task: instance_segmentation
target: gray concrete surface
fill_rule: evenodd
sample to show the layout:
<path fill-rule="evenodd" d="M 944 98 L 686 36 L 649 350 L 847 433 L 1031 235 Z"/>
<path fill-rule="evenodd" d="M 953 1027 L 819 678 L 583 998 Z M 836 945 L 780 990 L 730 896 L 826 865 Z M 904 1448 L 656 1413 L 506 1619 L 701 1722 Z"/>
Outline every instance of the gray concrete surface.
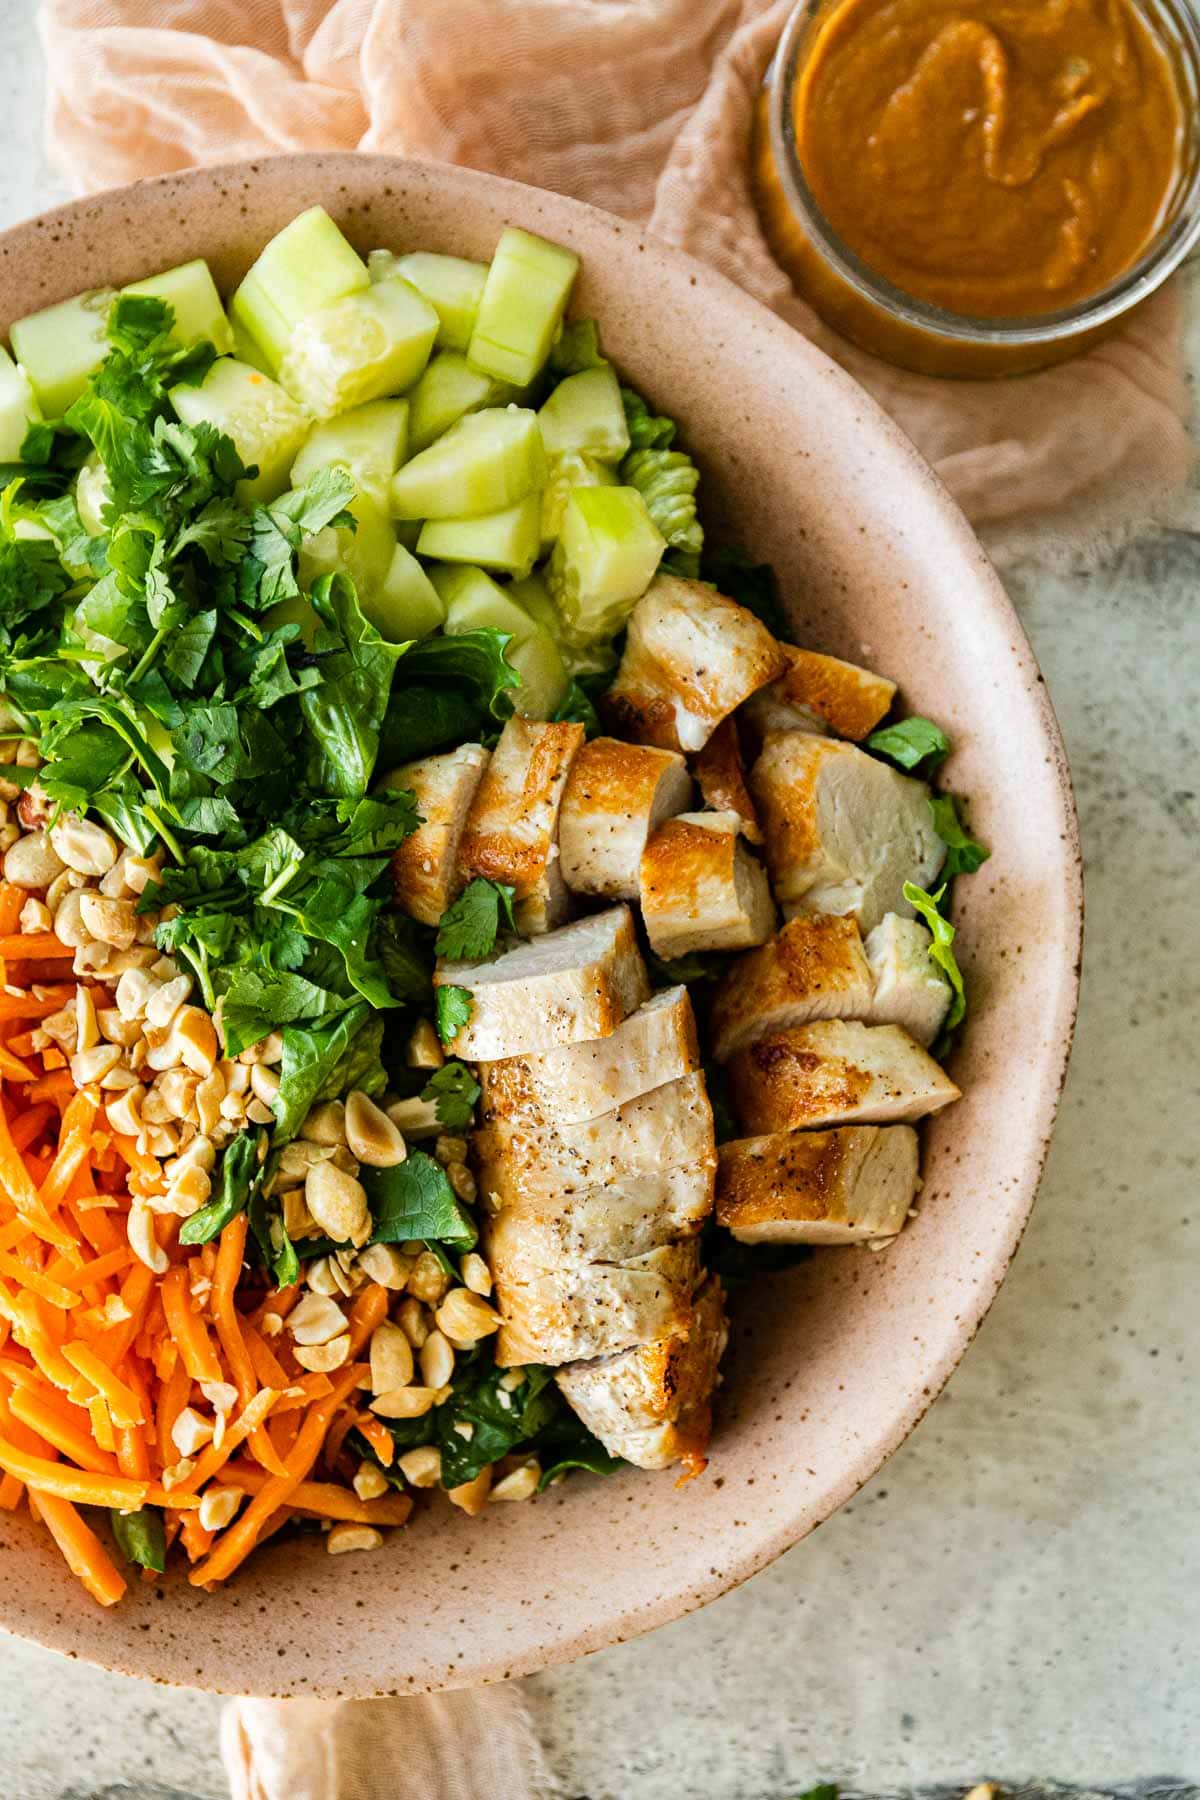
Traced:
<path fill-rule="evenodd" d="M 1078 1044 L 1046 1181 L 1026 1244 L 974 1349 L 919 1431 L 851 1507 L 757 1579 L 697 1617 L 526 1685 L 537 1724 L 567 1794 L 605 1800 L 787 1800 L 818 1779 L 840 1779 L 870 1792 L 998 1778 L 1187 1788 L 1200 1780 L 1200 1536 L 1197 1532 L 1196 1296 L 1200 1223 L 1196 1008 L 1200 946 L 1197 839 L 1200 757 L 1200 540 L 1182 531 L 1144 538 L 1088 579 L 1022 573 L 1009 583 L 1056 700 L 1076 774 L 1089 874 L 1088 950 Z M 217 1702 L 110 1677 L 0 1638 L 0 1787 L 6 1800 L 176 1800 L 225 1794 L 216 1751 Z M 38 148 L 40 95 L 32 0 L 0 0 L 8 54 L 0 65 L 0 223 L 17 220 L 60 197 Z"/>

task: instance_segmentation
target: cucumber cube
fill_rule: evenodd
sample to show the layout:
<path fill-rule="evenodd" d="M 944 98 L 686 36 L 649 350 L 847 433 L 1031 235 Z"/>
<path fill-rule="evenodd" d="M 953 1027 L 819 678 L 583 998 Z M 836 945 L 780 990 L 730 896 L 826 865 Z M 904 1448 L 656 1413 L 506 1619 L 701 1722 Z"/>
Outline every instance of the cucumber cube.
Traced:
<path fill-rule="evenodd" d="M 464 351 L 470 343 L 488 273 L 488 265 L 456 257 L 424 252 L 415 252 L 398 257 L 395 270 L 422 293 L 437 311 L 440 323 L 437 342 L 441 347 Z"/>
<path fill-rule="evenodd" d="M 169 393 L 176 415 L 186 424 L 210 423 L 230 437 L 244 463 L 257 466 L 258 474 L 239 483 L 238 492 L 246 502 L 270 502 L 288 487 L 289 473 L 310 426 L 309 416 L 280 386 L 256 369 L 229 357 L 216 360 L 199 386 L 178 385 Z"/>
<path fill-rule="evenodd" d="M 520 229 L 509 227 L 501 235 L 486 281 L 469 347 L 469 359 L 479 369 L 520 386 L 529 383 L 545 364 L 563 316 L 580 260 L 570 251 Z"/>
<path fill-rule="evenodd" d="M 529 614 L 531 618 L 557 642 L 561 623 L 557 610 L 541 575 L 536 572 L 523 578 L 512 581 L 507 590 L 509 598 Z"/>
<path fill-rule="evenodd" d="M 355 520 L 357 528 L 327 526 L 302 540 L 298 558 L 298 575 L 301 587 L 308 591 L 324 574 L 343 573 L 352 580 L 361 600 L 379 592 L 386 581 L 396 544 L 390 521 L 382 505 L 364 490 L 352 497 L 347 509 Z"/>
<path fill-rule="evenodd" d="M 271 374 L 277 372 L 296 324 L 309 315 L 369 286 L 367 267 L 323 208 L 314 206 L 298 216 L 267 244 L 236 291 L 229 307 L 234 323 L 242 327 L 260 348 Z"/>
<path fill-rule="evenodd" d="M 407 388 L 417 380 L 428 360 L 438 328 L 437 314 L 427 301 L 402 279 L 381 282 L 305 317 L 295 328 L 279 370 L 280 383 L 316 415 L 323 418 Z"/>
<path fill-rule="evenodd" d="M 513 506 L 494 513 L 468 518 L 430 520 L 423 526 L 416 549 L 421 556 L 449 562 L 469 563 L 517 576 L 528 575 L 540 551 L 540 504 L 537 494 L 530 494 Z"/>
<path fill-rule="evenodd" d="M 360 597 L 363 612 L 388 642 L 399 643 L 426 636 L 444 623 L 445 607 L 435 587 L 414 555 L 404 545 L 396 544 L 387 575 L 380 589 L 374 594 Z"/>
<path fill-rule="evenodd" d="M 266 375 L 273 376 L 274 370 L 256 340 L 252 338 L 236 317 L 231 317 L 230 321 L 233 343 L 233 355 L 240 361 Z"/>
<path fill-rule="evenodd" d="M 401 519 L 460 518 L 501 511 L 543 486 L 548 472 L 535 412 L 524 408 L 488 408 L 463 417 L 433 444 L 414 457 L 393 477 L 391 496 L 393 514 Z"/>
<path fill-rule="evenodd" d="M 511 641 L 506 647 L 506 657 L 521 679 L 521 686 L 513 691 L 514 709 L 525 717 L 550 718 L 565 694 L 569 678 L 554 638 L 479 568 L 434 565 L 428 572 L 446 607 L 445 631 L 449 636 L 490 627 L 510 634 Z"/>
<path fill-rule="evenodd" d="M 314 426 L 293 465 L 291 479 L 293 487 L 303 486 L 322 466 L 338 465 L 348 469 L 359 487 L 386 508 L 390 479 L 405 456 L 409 417 L 409 403 L 404 400 L 382 400 L 367 403 Z"/>
<path fill-rule="evenodd" d="M 102 516 L 103 509 L 108 500 L 110 491 L 107 473 L 98 453 L 94 449 L 80 467 L 75 483 L 75 501 L 81 524 L 90 537 L 102 535 L 106 529 Z"/>
<path fill-rule="evenodd" d="M 542 491 L 541 522 L 540 528 L 543 552 L 549 553 L 561 532 L 566 505 L 574 487 L 614 486 L 619 481 L 615 470 L 585 455 L 574 453 L 557 457 L 551 462 L 549 483 Z"/>
<path fill-rule="evenodd" d="M 539 421 L 547 455 L 587 454 L 604 463 L 618 463 L 630 448 L 630 438 L 618 381 L 611 365 L 587 370 L 566 378 L 553 390 L 539 412 Z"/>
<path fill-rule="evenodd" d="M 123 294 L 153 297 L 169 304 L 174 312 L 173 338 L 186 348 L 200 341 L 210 341 L 219 355 L 230 353 L 234 347 L 233 332 L 207 264 L 203 259 L 196 259 L 143 281 L 130 284 L 122 290 Z"/>
<path fill-rule="evenodd" d="M 24 369 L 0 347 L 0 462 L 15 462 L 19 460 L 22 445 L 30 423 L 39 419 L 41 415 L 30 380 Z"/>
<path fill-rule="evenodd" d="M 586 644 L 612 636 L 624 623 L 635 602 L 648 587 L 667 544 L 654 525 L 641 494 L 633 487 L 577 487 L 571 492 L 564 511 L 562 531 L 548 566 L 549 586 L 563 620 L 563 636 L 569 643 Z"/>
<path fill-rule="evenodd" d="M 434 356 L 410 393 L 410 450 L 413 455 L 427 448 L 465 414 L 507 401 L 513 390 L 472 368 L 462 354 L 446 351 Z"/>
<path fill-rule="evenodd" d="M 14 356 L 24 368 L 45 418 L 59 418 L 85 389 L 88 378 L 104 360 L 110 348 L 104 328 L 115 290 L 106 288 L 87 292 L 13 322 L 9 334 Z"/>

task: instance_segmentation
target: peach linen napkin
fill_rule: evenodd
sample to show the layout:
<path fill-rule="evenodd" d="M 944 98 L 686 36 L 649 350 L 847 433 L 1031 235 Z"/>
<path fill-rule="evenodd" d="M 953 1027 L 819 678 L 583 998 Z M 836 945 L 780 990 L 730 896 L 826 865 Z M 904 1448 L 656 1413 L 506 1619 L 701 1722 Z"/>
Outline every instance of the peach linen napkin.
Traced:
<path fill-rule="evenodd" d="M 891 369 L 830 333 L 796 295 L 765 244 L 752 203 L 745 164 L 751 108 L 789 6 L 784 0 L 44 0 L 42 26 L 50 80 L 48 132 L 50 151 L 70 182 L 87 191 L 197 164 L 284 151 L 361 148 L 465 164 L 566 193 L 649 225 L 657 234 L 717 267 L 813 339 L 862 382 L 919 445 L 1002 565 L 1025 556 L 1056 566 L 1092 562 L 1140 527 L 1162 517 L 1190 470 L 1179 289 L 1171 283 L 1121 335 L 1065 367 L 1002 382 L 945 382 Z"/>

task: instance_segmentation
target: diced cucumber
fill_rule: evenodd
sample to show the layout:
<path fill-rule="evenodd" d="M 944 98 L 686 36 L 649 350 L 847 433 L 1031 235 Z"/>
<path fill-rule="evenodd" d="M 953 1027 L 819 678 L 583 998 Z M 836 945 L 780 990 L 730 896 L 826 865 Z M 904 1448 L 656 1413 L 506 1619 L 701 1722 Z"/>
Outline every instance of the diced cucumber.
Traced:
<path fill-rule="evenodd" d="M 380 589 L 372 595 L 360 597 L 363 612 L 388 642 L 398 643 L 425 636 L 442 625 L 445 617 L 445 607 L 436 589 L 415 556 L 405 546 L 397 544 L 387 576 Z"/>
<path fill-rule="evenodd" d="M 392 510 L 400 518 L 459 518 L 500 511 L 544 485 L 548 469 L 535 413 L 525 408 L 488 408 L 463 417 L 433 444 L 414 457 L 395 475 L 391 487 Z"/>
<path fill-rule="evenodd" d="M 422 521 L 418 519 L 408 520 L 393 519 L 397 541 L 408 549 L 415 551 L 422 527 Z"/>
<path fill-rule="evenodd" d="M 288 486 L 289 472 L 311 424 L 308 414 L 271 378 L 231 357 L 216 360 L 199 386 L 180 385 L 171 390 L 170 399 L 179 418 L 188 425 L 208 421 L 231 438 L 244 463 L 257 466 L 258 475 L 239 484 L 239 493 L 248 501 L 265 502 L 277 497 Z"/>
<path fill-rule="evenodd" d="M 471 339 L 488 273 L 486 264 L 452 256 L 423 252 L 401 255 L 396 262 L 396 271 L 421 292 L 437 311 L 440 323 L 438 345 L 449 349 L 465 350 Z"/>
<path fill-rule="evenodd" d="M 378 283 L 309 315 L 297 324 L 279 369 L 280 383 L 320 418 L 410 388 L 426 366 L 439 326 L 433 307 L 406 282 L 398 279 Z"/>
<path fill-rule="evenodd" d="M 581 453 L 557 456 L 550 464 L 550 479 L 542 491 L 541 522 L 540 528 L 543 552 L 548 554 L 560 534 L 567 500 L 575 487 L 614 486 L 618 480 L 615 470 Z"/>
<path fill-rule="evenodd" d="M 449 562 L 472 563 L 504 573 L 523 576 L 528 574 L 540 551 L 540 507 L 538 494 L 531 493 L 513 506 L 491 514 L 455 519 L 433 519 L 424 524 L 417 545 L 419 555 Z"/>
<path fill-rule="evenodd" d="M 564 510 L 562 530 L 547 569 L 550 588 L 563 620 L 563 635 L 569 642 L 583 644 L 610 637 L 622 626 L 634 603 L 648 586 L 667 545 L 652 520 L 640 493 L 634 487 L 574 487 Z"/>
<path fill-rule="evenodd" d="M 539 411 L 539 421 L 548 457 L 575 453 L 587 454 L 604 463 L 617 463 L 630 449 L 630 438 L 617 377 L 610 365 L 586 370 L 565 379 L 553 390 Z"/>
<path fill-rule="evenodd" d="M 318 206 L 301 213 L 267 244 L 236 291 L 230 305 L 231 316 L 259 346 L 271 373 L 277 372 L 296 325 L 307 316 L 369 286 L 369 275 L 365 264 L 324 209 Z"/>
<path fill-rule="evenodd" d="M 485 407 L 504 403 L 511 398 L 512 389 L 471 367 L 460 353 L 446 351 L 433 356 L 410 394 L 410 453 L 414 455 L 427 448 L 462 416 Z"/>
<path fill-rule="evenodd" d="M 301 586 L 307 591 L 324 574 L 341 573 L 352 579 L 361 600 L 380 591 L 386 581 L 396 543 L 390 520 L 381 503 L 364 490 L 354 495 L 347 508 L 356 522 L 356 528 L 327 526 L 317 533 L 303 539 L 298 556 L 298 574 Z"/>
<path fill-rule="evenodd" d="M 102 517 L 102 510 L 108 499 L 110 490 L 107 474 L 98 452 L 93 449 L 80 468 L 75 481 L 75 501 L 81 524 L 90 536 L 102 535 L 106 529 Z"/>
<path fill-rule="evenodd" d="M 569 681 L 555 639 L 481 569 L 461 566 L 434 565 L 428 572 L 446 607 L 445 631 L 449 636 L 490 627 L 510 634 L 511 641 L 506 648 L 507 659 L 521 677 L 521 687 L 513 691 L 514 709 L 526 717 L 549 718 L 561 703 Z"/>
<path fill-rule="evenodd" d="M 310 650 L 321 627 L 321 620 L 305 595 L 297 594 L 274 604 L 263 616 L 263 622 L 268 630 L 275 630 L 285 625 L 294 623 L 300 626 L 300 641 Z"/>
<path fill-rule="evenodd" d="M 207 263 L 202 259 L 195 259 L 142 281 L 130 284 L 122 290 L 123 294 L 153 297 L 170 305 L 175 313 L 172 337 L 186 347 L 201 341 L 211 342 L 219 355 L 232 352 L 234 345 L 233 333 Z"/>
<path fill-rule="evenodd" d="M 521 386 L 531 381 L 545 363 L 559 327 L 580 262 L 572 252 L 518 228 L 507 227 L 500 237 L 487 277 L 469 347 L 470 361 L 481 370 Z"/>
<path fill-rule="evenodd" d="M 233 317 L 230 321 L 233 341 L 233 355 L 240 361 L 264 374 L 273 376 L 273 369 L 269 365 L 267 357 L 237 318 Z"/>
<path fill-rule="evenodd" d="M 0 462 L 15 462 L 19 460 L 22 445 L 30 423 L 39 419 L 41 415 L 29 378 L 22 366 L 15 363 L 4 349 L 0 347 Z"/>
<path fill-rule="evenodd" d="M 359 487 L 387 507 L 390 479 L 405 456 L 409 418 L 409 402 L 402 400 L 380 400 L 367 403 L 314 426 L 292 466 L 291 486 L 303 486 L 320 468 L 335 464 L 348 469 Z"/>
<path fill-rule="evenodd" d="M 15 321 L 9 334 L 15 359 L 24 367 L 44 417 L 57 419 L 84 390 L 88 378 L 105 359 L 110 347 L 105 334 L 105 322 L 116 291 L 106 287 L 85 293 Z"/>
<path fill-rule="evenodd" d="M 511 582 L 506 590 L 509 598 L 529 614 L 531 618 L 557 642 L 559 637 L 561 622 L 556 608 L 543 579 L 539 573 L 533 573 L 525 577 Z"/>

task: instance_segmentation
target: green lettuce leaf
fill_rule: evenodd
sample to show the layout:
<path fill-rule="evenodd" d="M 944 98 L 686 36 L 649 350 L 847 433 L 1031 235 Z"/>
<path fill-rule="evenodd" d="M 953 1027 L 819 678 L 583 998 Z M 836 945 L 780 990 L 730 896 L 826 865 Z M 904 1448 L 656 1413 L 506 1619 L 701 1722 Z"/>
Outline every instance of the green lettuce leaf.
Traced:
<path fill-rule="evenodd" d="M 930 796 L 930 806 L 935 830 L 948 849 L 940 876 L 947 881 L 956 875 L 974 873 L 990 855 L 990 850 L 971 835 L 960 820 L 955 799 L 949 795 L 938 794 Z"/>
<path fill-rule="evenodd" d="M 952 988 L 952 1002 L 943 1027 L 943 1041 L 961 1023 L 966 1011 L 964 984 L 952 947 L 955 939 L 955 928 L 940 910 L 948 890 L 945 883 L 932 895 L 911 882 L 905 882 L 902 894 L 929 929 L 933 939 L 929 952 L 930 960 L 944 973 Z"/>
<path fill-rule="evenodd" d="M 924 765 L 930 770 L 942 762 L 950 751 L 950 740 L 937 724 L 919 715 L 913 715 L 895 723 L 884 726 L 867 737 L 865 747 L 910 772 Z"/>

